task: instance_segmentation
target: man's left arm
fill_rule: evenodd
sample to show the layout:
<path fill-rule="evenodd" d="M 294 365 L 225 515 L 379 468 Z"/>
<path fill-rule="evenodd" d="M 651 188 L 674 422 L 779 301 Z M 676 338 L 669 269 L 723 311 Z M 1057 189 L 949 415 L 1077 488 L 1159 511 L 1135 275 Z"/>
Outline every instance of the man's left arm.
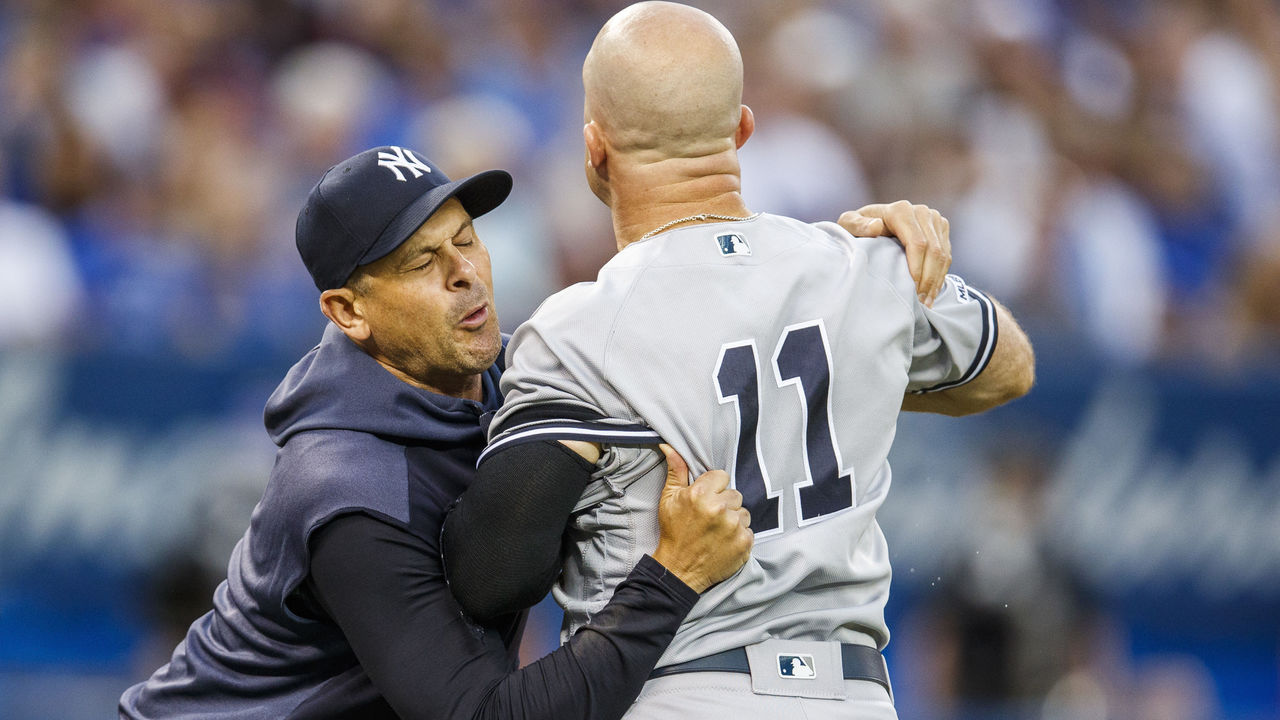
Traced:
<path fill-rule="evenodd" d="M 960 416 L 982 412 L 1018 398 L 1029 392 L 1034 382 L 1034 354 L 1029 340 L 1008 309 L 989 296 L 984 296 L 993 308 L 991 332 L 996 333 L 996 342 L 990 358 L 977 375 L 963 384 L 943 390 L 921 394 L 910 393 L 904 396 L 902 410 Z M 949 221 L 937 211 L 924 205 L 898 201 L 893 203 L 868 205 L 841 215 L 837 224 L 856 237 L 892 236 L 903 246 L 911 276 L 916 285 L 918 301 L 930 309 L 944 288 L 952 257 L 949 236 Z"/>
<path fill-rule="evenodd" d="M 907 394 L 902 405 L 902 411 L 926 412 L 955 416 L 960 416 L 983 412 L 1021 397 L 1030 391 L 1035 379 L 1035 364 L 1034 353 L 1029 340 L 1008 309 L 995 300 L 989 298 L 995 310 L 995 322 L 998 332 L 994 349 L 986 367 L 969 382 L 949 389 L 923 394 Z"/>

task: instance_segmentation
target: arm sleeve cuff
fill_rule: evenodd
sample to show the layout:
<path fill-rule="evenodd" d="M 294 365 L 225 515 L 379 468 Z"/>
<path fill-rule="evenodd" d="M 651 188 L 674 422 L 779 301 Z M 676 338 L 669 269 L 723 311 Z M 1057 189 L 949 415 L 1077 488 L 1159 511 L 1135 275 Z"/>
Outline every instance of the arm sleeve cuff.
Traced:
<path fill-rule="evenodd" d="M 647 579 L 687 611 L 698 601 L 700 595 L 686 584 L 659 562 L 646 553 L 637 564 L 630 574 L 630 579 L 636 580 Z"/>

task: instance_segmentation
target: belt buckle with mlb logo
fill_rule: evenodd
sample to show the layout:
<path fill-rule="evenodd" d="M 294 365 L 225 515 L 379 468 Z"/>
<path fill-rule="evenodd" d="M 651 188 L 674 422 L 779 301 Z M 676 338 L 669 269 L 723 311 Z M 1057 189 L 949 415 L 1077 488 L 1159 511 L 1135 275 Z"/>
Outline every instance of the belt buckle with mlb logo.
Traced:
<path fill-rule="evenodd" d="M 812 655 L 777 653 L 777 665 L 779 677 L 787 679 L 814 679 L 816 675 L 816 666 Z"/>
<path fill-rule="evenodd" d="M 771 638 L 745 647 L 751 674 L 752 692 L 756 694 L 821 699 L 842 699 L 847 697 L 841 662 L 842 652 L 840 643 L 835 641 L 809 641 Z"/>

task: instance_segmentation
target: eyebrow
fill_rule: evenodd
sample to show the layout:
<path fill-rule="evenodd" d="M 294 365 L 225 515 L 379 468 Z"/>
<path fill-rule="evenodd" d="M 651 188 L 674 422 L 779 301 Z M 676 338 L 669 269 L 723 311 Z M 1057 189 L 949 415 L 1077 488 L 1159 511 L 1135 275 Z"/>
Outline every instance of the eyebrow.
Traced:
<path fill-rule="evenodd" d="M 463 233 L 467 228 L 472 226 L 472 220 L 468 218 L 461 222 L 451 235 L 444 239 L 441 243 L 428 247 L 420 243 L 415 247 L 411 246 L 410 250 L 398 264 L 400 269 L 409 269 L 416 266 L 416 262 L 425 255 L 434 255 L 438 250 L 440 246 L 447 242 L 450 242 Z"/>

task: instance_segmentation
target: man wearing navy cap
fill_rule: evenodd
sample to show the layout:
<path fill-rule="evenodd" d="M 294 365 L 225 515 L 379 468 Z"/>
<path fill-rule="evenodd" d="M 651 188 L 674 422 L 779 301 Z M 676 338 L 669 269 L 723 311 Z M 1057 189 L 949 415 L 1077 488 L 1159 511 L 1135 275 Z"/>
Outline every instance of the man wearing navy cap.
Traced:
<path fill-rule="evenodd" d="M 268 486 L 214 596 L 214 609 L 195 622 L 167 665 L 122 694 L 121 718 L 615 718 L 624 713 L 701 592 L 738 570 L 751 550 L 750 520 L 724 471 L 707 472 L 689 485 L 684 460 L 664 447 L 669 472 L 660 514 L 662 538 L 652 555 L 643 558 L 603 609 L 562 648 L 517 671 L 523 612 L 476 621 L 463 615 L 446 581 L 438 540 L 446 511 L 473 479 L 489 418 L 502 403 L 498 387 L 504 342 L 494 308 L 488 254 L 471 221 L 501 204 L 512 188 L 509 174 L 494 170 L 453 182 L 420 154 L 398 146 L 369 149 L 329 169 L 311 192 L 296 225 L 296 246 L 320 292 L 321 311 L 331 320 L 320 343 L 292 368 L 266 404 L 265 425 L 280 449 Z M 906 217 L 841 218 L 848 230 L 909 232 Z M 586 465 L 574 452 L 552 447 L 570 462 Z"/>
<path fill-rule="evenodd" d="M 400 147 L 367 150 L 331 168 L 311 192 L 295 228 L 298 249 L 320 292 L 321 311 L 331 320 L 320 343 L 292 368 L 266 404 L 265 425 L 279 449 L 270 480 L 214 597 L 214 609 L 195 622 L 167 665 L 125 692 L 118 707 L 122 718 L 600 718 L 621 716 L 700 593 L 742 566 L 752 543 L 748 519 L 724 472 L 708 473 L 688 485 L 686 466 L 671 453 L 664 543 L 643 562 L 590 626 L 553 654 L 517 671 L 523 612 L 475 622 L 464 615 L 449 592 L 438 544 L 445 511 L 470 482 L 484 441 L 484 425 L 502 401 L 497 386 L 503 342 L 493 304 L 489 256 L 471 221 L 499 205 L 511 190 L 511 177 L 498 170 L 453 182 L 421 155 Z"/>

